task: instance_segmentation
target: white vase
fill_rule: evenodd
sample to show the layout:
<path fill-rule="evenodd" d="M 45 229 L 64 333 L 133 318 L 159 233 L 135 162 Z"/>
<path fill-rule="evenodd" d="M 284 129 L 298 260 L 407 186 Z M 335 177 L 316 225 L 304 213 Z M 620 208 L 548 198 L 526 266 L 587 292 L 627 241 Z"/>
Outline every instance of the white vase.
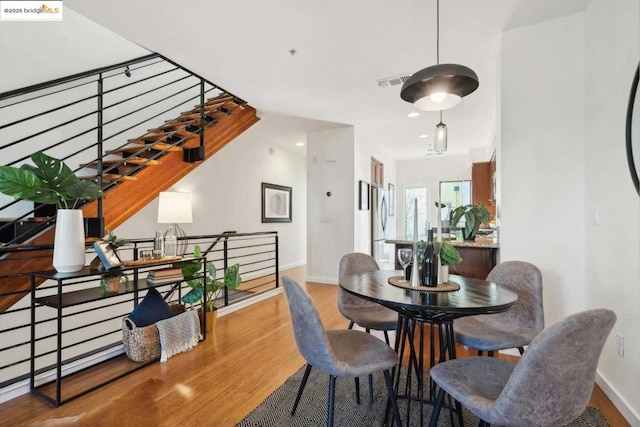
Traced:
<path fill-rule="evenodd" d="M 446 284 L 449 280 L 449 265 L 441 265 L 441 271 L 442 283 Z"/>
<path fill-rule="evenodd" d="M 80 271 L 85 265 L 85 242 L 84 233 L 83 214 L 82 210 L 74 209 L 59 209 L 57 213 L 54 246 L 53 265 L 56 270 L 61 273 L 74 272 Z"/>

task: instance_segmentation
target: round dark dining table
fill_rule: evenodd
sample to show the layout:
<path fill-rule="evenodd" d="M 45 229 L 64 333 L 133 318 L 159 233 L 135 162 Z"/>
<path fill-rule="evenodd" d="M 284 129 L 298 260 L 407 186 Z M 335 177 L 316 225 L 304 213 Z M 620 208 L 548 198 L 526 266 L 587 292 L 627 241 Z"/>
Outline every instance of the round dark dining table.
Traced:
<path fill-rule="evenodd" d="M 398 312 L 403 315 L 417 320 L 446 322 L 462 316 L 496 313 L 506 311 L 514 305 L 518 298 L 517 294 L 492 282 L 451 274 L 448 279 L 461 285 L 458 291 L 440 292 L 432 292 L 402 288 L 389 283 L 388 279 L 393 276 L 402 276 L 402 271 L 386 270 L 379 270 L 359 274 L 342 276 L 339 281 L 339 286 L 347 292 L 370 301 L 378 303 Z"/>
<path fill-rule="evenodd" d="M 444 292 L 434 292 L 404 288 L 390 284 L 389 277 L 403 275 L 403 271 L 379 270 L 357 274 L 344 276 L 339 279 L 339 286 L 347 292 L 370 301 L 380 304 L 400 313 L 394 349 L 399 353 L 398 369 L 394 371 L 395 393 L 400 398 L 407 398 L 407 417 L 412 399 L 424 403 L 433 402 L 435 390 L 433 382 L 429 380 L 429 390 L 425 399 L 423 371 L 424 328 L 425 322 L 430 328 L 429 364 L 431 368 L 435 363 L 435 346 L 439 343 L 439 362 L 456 357 L 453 324 L 454 319 L 465 316 L 497 313 L 509 310 L 518 300 L 517 294 L 492 282 L 456 275 L 449 275 L 449 281 L 460 285 L 460 290 Z M 409 360 L 407 384 L 411 384 L 411 372 L 414 371 L 417 378 L 417 388 L 416 395 L 398 393 L 405 343 L 409 343 Z M 459 403 L 455 402 L 460 425 L 463 425 L 462 410 Z M 421 403 L 419 426 L 423 425 L 424 419 L 423 406 Z M 414 336 L 417 332 L 419 338 L 418 350 L 414 344 Z M 436 345 L 435 338 L 436 328 L 439 338 Z M 420 329 L 418 333 L 416 329 L 419 324 Z M 407 425 L 411 422 L 407 419 Z"/>

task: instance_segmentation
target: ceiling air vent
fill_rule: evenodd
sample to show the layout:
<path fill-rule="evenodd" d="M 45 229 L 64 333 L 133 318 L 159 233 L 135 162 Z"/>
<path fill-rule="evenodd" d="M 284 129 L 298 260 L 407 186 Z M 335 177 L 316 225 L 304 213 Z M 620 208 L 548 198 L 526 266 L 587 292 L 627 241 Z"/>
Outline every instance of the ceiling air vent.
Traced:
<path fill-rule="evenodd" d="M 377 80 L 377 82 L 378 86 L 382 88 L 385 87 L 390 87 L 400 85 L 404 83 L 411 75 L 412 74 L 404 74 L 398 76 Z"/>

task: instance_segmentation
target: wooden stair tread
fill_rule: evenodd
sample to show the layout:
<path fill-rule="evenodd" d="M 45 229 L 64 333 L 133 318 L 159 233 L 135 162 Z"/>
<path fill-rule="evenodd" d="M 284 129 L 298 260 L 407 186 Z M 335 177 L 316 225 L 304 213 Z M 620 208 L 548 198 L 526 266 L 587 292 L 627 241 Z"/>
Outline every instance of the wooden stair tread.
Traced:
<path fill-rule="evenodd" d="M 138 157 L 130 157 L 114 160 L 103 160 L 103 166 L 107 167 L 111 167 L 116 165 L 120 165 L 125 166 L 128 164 L 134 165 L 153 166 L 159 165 L 160 161 L 156 160 L 152 160 L 144 158 Z M 92 162 L 87 164 L 83 164 L 82 167 L 91 168 L 97 168 L 97 162 Z"/>
<path fill-rule="evenodd" d="M 152 142 L 150 143 L 145 140 L 134 139 L 136 140 L 128 140 L 132 144 L 119 149 L 108 152 L 108 154 L 116 154 L 132 152 L 138 152 L 145 147 L 147 151 L 169 151 L 167 152 L 183 151 L 181 147 L 163 142 Z"/>
<path fill-rule="evenodd" d="M 137 179 L 136 177 L 128 175 L 123 175 L 107 173 L 102 174 L 103 181 L 111 182 L 124 181 L 136 181 Z M 92 181 L 97 180 L 97 176 L 81 176 L 79 179 Z"/>

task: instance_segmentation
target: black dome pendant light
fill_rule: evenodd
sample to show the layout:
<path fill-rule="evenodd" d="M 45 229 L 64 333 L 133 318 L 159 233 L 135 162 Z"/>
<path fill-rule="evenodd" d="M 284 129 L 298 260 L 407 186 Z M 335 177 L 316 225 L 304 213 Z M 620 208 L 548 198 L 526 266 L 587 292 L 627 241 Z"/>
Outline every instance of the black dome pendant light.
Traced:
<path fill-rule="evenodd" d="M 439 0 L 437 0 L 437 65 L 427 67 L 413 74 L 403 85 L 401 91 L 401 99 L 414 104 L 417 109 L 425 111 L 435 111 L 449 109 L 460 103 L 463 97 L 475 91 L 479 85 L 478 77 L 474 71 L 465 66 L 457 64 L 439 64 Z"/>

